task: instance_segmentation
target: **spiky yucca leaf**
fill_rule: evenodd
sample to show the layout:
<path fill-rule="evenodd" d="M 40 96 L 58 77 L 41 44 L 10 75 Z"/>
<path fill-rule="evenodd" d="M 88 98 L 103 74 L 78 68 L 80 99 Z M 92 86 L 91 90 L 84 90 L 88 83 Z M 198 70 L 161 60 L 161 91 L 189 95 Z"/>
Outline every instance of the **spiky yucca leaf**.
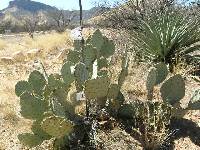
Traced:
<path fill-rule="evenodd" d="M 196 42 L 200 41 L 200 20 L 197 19 L 195 20 L 190 19 L 187 15 L 186 17 L 182 15 L 173 13 L 168 13 L 160 15 L 156 18 L 158 19 L 154 19 L 147 21 L 141 21 L 140 28 L 141 26 L 142 33 L 140 30 L 135 38 L 136 42 L 135 43 L 138 49 L 140 49 L 143 54 L 148 58 L 151 60 L 164 62 L 168 64 L 172 64 L 175 59 L 176 58 L 182 56 L 180 57 L 185 57 L 186 55 L 191 53 L 200 49 L 200 46 L 191 46 Z"/>

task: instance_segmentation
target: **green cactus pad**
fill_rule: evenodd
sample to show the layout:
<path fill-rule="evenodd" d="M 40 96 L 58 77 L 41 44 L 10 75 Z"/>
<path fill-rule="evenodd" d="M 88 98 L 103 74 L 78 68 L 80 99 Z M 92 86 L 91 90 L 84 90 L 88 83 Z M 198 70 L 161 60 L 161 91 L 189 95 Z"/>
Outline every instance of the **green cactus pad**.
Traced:
<path fill-rule="evenodd" d="M 121 104 L 123 104 L 125 100 L 125 98 L 122 92 L 120 90 L 116 99 L 119 101 L 120 101 Z"/>
<path fill-rule="evenodd" d="M 26 92 L 20 96 L 21 113 L 24 118 L 31 119 L 40 119 L 45 111 L 46 111 L 48 106 L 47 105 L 45 102 L 45 101 L 35 97 L 29 93 Z"/>
<path fill-rule="evenodd" d="M 125 119 L 133 119 L 134 107 L 130 104 L 124 104 L 123 106 L 119 108 L 118 114 L 120 118 Z"/>
<path fill-rule="evenodd" d="M 101 56 L 102 56 L 106 58 L 107 58 L 114 54 L 115 50 L 115 46 L 114 42 L 105 37 L 104 38 L 104 42 L 100 50 L 100 52 Z"/>
<path fill-rule="evenodd" d="M 109 86 L 110 83 L 109 78 L 105 78 L 103 77 L 101 78 L 95 79 L 86 81 L 85 86 L 85 92 L 86 98 L 90 99 L 94 99 L 99 98 L 106 97 L 108 92 Z"/>
<path fill-rule="evenodd" d="M 45 140 L 40 137 L 36 135 L 28 133 L 23 133 L 25 134 L 19 134 L 18 137 L 19 141 L 25 145 L 26 146 L 31 147 L 29 148 L 35 147 L 41 144 L 43 144 L 41 143 Z"/>
<path fill-rule="evenodd" d="M 99 70 L 103 68 L 107 68 L 108 66 L 108 60 L 105 58 L 101 58 L 99 59 L 98 60 L 98 68 Z"/>
<path fill-rule="evenodd" d="M 156 77 L 156 85 L 162 83 L 166 78 L 168 74 L 168 68 L 167 67 L 164 63 L 160 63 L 155 66 L 157 74 Z"/>
<path fill-rule="evenodd" d="M 76 51 L 81 51 L 81 41 L 79 40 L 74 40 L 73 46 Z"/>
<path fill-rule="evenodd" d="M 72 51 L 72 50 L 68 53 L 67 57 L 67 61 L 69 61 L 73 63 L 74 64 L 78 63 L 79 62 L 81 57 L 80 52 L 76 51 Z"/>
<path fill-rule="evenodd" d="M 42 139 L 48 140 L 51 139 L 51 136 L 47 134 L 47 133 L 43 131 L 40 124 L 41 124 L 41 121 L 37 120 L 38 121 L 34 121 L 32 125 L 31 129 L 35 136 L 36 135 L 38 136 Z"/>
<path fill-rule="evenodd" d="M 118 84 L 120 88 L 121 88 L 128 74 L 128 68 L 123 68 L 120 73 L 118 79 Z"/>
<path fill-rule="evenodd" d="M 70 134 L 73 130 L 73 124 L 69 121 L 68 121 L 63 118 L 56 116 L 52 116 L 47 118 L 46 118 L 42 121 L 41 126 L 44 131 L 50 135 L 54 137 L 59 138 Z"/>
<path fill-rule="evenodd" d="M 84 62 L 87 67 L 91 66 L 93 63 L 97 58 L 97 52 L 96 48 L 95 48 L 91 45 L 86 45 L 84 49 L 83 50 L 83 58 Z"/>
<path fill-rule="evenodd" d="M 147 77 L 146 87 L 148 91 L 152 91 L 154 87 L 156 84 L 156 82 L 157 72 L 155 68 L 152 68 L 149 73 Z"/>
<path fill-rule="evenodd" d="M 44 76 L 38 71 L 33 71 L 30 75 L 28 81 L 31 85 L 33 88 L 35 94 L 41 95 L 44 88 L 47 83 L 46 84 L 46 80 Z"/>
<path fill-rule="evenodd" d="M 172 77 L 165 82 L 163 84 L 160 90 L 161 94 L 163 100 L 170 103 L 172 105 L 173 105 L 181 100 L 185 95 L 185 84 L 184 79 L 180 76 L 182 75 L 176 75 Z"/>
<path fill-rule="evenodd" d="M 84 63 L 80 63 L 76 65 L 74 75 L 76 79 L 77 86 L 77 90 L 80 91 L 82 90 L 83 86 L 83 85 L 88 78 L 89 78 L 89 74 L 87 70 L 86 65 Z"/>
<path fill-rule="evenodd" d="M 66 62 L 62 67 L 61 72 L 61 74 L 65 83 L 68 85 L 70 85 L 74 80 L 75 79 L 73 74 L 71 70 L 71 66 L 74 65 L 70 62 Z"/>
<path fill-rule="evenodd" d="M 65 90 L 67 89 L 62 88 L 61 88 L 54 90 L 54 91 L 51 96 L 51 98 L 58 100 L 59 103 L 61 103 L 61 105 L 66 106 L 66 102 L 68 91 Z"/>
<path fill-rule="evenodd" d="M 100 70 L 102 71 L 98 71 L 97 75 L 99 76 L 97 77 L 108 77 L 108 71 L 106 70 Z"/>
<path fill-rule="evenodd" d="M 97 30 L 93 33 L 91 40 L 90 41 L 90 43 L 91 43 L 93 47 L 97 48 L 97 50 L 100 50 L 102 46 L 104 43 L 104 39 L 99 29 Z"/>
<path fill-rule="evenodd" d="M 62 107 L 64 107 L 65 114 L 68 115 L 74 115 L 75 111 L 74 113 L 74 108 L 71 102 L 68 101 L 67 98 L 68 93 L 65 89 L 61 88 L 60 89 L 56 89 L 51 95 L 51 98 L 56 100 L 59 104 L 61 104 Z M 63 114 L 63 110 L 58 110 L 62 112 L 59 113 Z"/>
<path fill-rule="evenodd" d="M 18 97 L 20 97 L 23 93 L 28 92 L 32 93 L 32 88 L 30 84 L 26 81 L 19 81 L 15 86 L 15 92 Z"/>
<path fill-rule="evenodd" d="M 108 96 L 107 94 L 108 99 L 116 99 L 119 94 L 120 90 L 120 87 L 116 84 L 111 84 L 108 91 Z"/>
<path fill-rule="evenodd" d="M 53 99 L 52 102 L 53 111 L 55 115 L 61 117 L 65 117 L 66 113 L 65 115 L 65 110 L 63 105 L 60 104 L 62 103 L 59 103 L 57 99 Z"/>
<path fill-rule="evenodd" d="M 191 110 L 200 110 L 200 88 L 198 91 L 197 89 L 194 93 L 194 94 L 191 99 L 188 105 L 188 109 Z"/>
<path fill-rule="evenodd" d="M 70 149 L 69 145 L 70 145 L 69 141 L 69 137 L 67 136 L 65 136 L 61 138 L 56 138 L 53 143 L 53 150 L 65 150 L 66 148 L 66 150 Z"/>
<path fill-rule="evenodd" d="M 64 84 L 62 80 L 62 76 L 58 74 L 51 74 L 50 76 L 49 74 L 48 81 L 48 85 L 49 89 L 53 90 L 63 86 L 63 84 Z"/>

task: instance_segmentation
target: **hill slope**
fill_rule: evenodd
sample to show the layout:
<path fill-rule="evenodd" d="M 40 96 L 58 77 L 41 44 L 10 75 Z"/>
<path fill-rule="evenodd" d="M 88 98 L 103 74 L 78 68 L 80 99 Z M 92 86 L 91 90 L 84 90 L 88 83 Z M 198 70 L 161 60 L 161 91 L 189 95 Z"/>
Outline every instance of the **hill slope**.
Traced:
<path fill-rule="evenodd" d="M 10 1 L 8 7 L 2 10 L 0 10 L 0 21 L 5 21 L 10 22 L 15 25 L 18 24 L 20 24 L 21 20 L 22 17 L 27 16 L 25 17 L 30 17 L 34 15 L 32 14 L 38 14 L 43 17 L 42 18 L 41 22 L 52 23 L 52 19 L 50 15 L 49 16 L 50 12 L 58 12 L 59 10 L 58 8 L 54 7 L 38 2 L 37 2 L 30 0 L 12 0 L 14 1 Z M 84 10 L 83 13 L 83 19 L 86 20 L 87 20 L 94 17 L 96 15 L 97 15 L 101 8 L 95 7 L 89 10 Z M 72 11 L 66 10 L 63 11 L 66 16 L 70 16 L 72 13 L 76 15 L 77 16 L 73 17 L 73 22 L 78 22 L 79 18 L 79 10 Z"/>

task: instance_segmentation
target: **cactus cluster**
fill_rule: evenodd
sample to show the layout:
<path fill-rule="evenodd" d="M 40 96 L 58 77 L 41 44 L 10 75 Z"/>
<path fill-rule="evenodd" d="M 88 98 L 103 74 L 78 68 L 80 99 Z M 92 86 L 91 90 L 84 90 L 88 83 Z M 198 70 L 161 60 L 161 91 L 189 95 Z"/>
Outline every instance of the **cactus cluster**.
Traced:
<path fill-rule="evenodd" d="M 184 114 L 189 110 L 195 110 L 200 109 L 199 103 L 200 101 L 200 90 L 197 90 L 195 91 L 193 96 L 189 102 L 188 107 L 183 109 L 180 105 L 180 101 L 185 95 L 185 84 L 184 80 L 181 75 L 177 74 L 167 79 L 166 78 L 168 74 L 167 67 L 164 63 L 159 63 L 152 68 L 147 78 L 147 87 L 148 95 L 150 95 L 151 99 L 149 100 L 152 100 L 153 96 L 153 92 L 154 86 L 159 85 L 157 84 L 162 84 L 160 90 L 161 96 L 164 103 L 166 103 L 170 104 L 173 108 L 173 114 L 172 112 L 173 117 L 183 117 Z"/>
<path fill-rule="evenodd" d="M 182 118 L 186 114 L 188 110 L 195 110 L 200 109 L 200 90 L 196 90 L 194 94 L 189 103 L 187 108 L 182 108 L 180 105 L 180 101 L 185 95 L 185 84 L 184 80 L 181 75 L 177 74 L 167 79 L 168 73 L 167 66 L 163 63 L 159 63 L 154 66 L 150 71 L 147 77 L 146 85 L 147 93 L 147 101 L 134 101 L 129 104 L 124 104 L 120 107 L 119 112 L 119 117 L 126 121 L 128 120 L 133 122 L 133 132 L 139 133 L 137 134 L 142 138 L 141 142 L 145 148 L 150 149 L 155 149 L 160 147 L 163 143 L 169 132 L 169 127 L 171 119 L 176 118 Z M 153 95 L 154 89 L 156 85 L 160 85 L 160 90 L 162 101 L 155 100 Z"/>
<path fill-rule="evenodd" d="M 148 101 L 144 102 L 137 100 L 138 101 L 134 101 L 129 104 L 124 104 L 119 110 L 119 117 L 123 119 L 127 122 L 128 120 L 128 126 L 132 126 L 132 132 L 140 137 L 140 141 L 144 148 L 147 149 L 157 149 L 161 146 L 165 139 L 167 134 L 169 133 L 169 128 L 172 110 L 172 108 L 170 105 L 165 103 L 159 102 Z"/>
<path fill-rule="evenodd" d="M 45 140 L 53 138 L 55 139 L 54 144 L 58 149 L 67 143 L 78 133 L 83 133 L 83 127 L 79 128 L 83 124 L 86 117 L 75 114 L 75 104 L 67 99 L 74 84 L 76 88 L 76 94 L 82 92 L 85 96 L 86 104 L 94 99 L 97 103 L 96 104 L 102 107 L 106 107 L 106 103 L 109 99 L 109 104 L 108 108 L 112 108 L 112 111 L 119 108 L 123 102 L 123 96 L 120 90 L 128 71 L 127 56 L 124 59 L 122 66 L 122 70 L 118 80 L 119 84 L 112 84 L 108 73 L 110 64 L 109 59 L 115 52 L 115 46 L 113 42 L 101 34 L 100 30 L 96 30 L 85 42 L 83 46 L 80 41 L 74 41 L 74 49 L 70 50 L 66 61 L 62 67 L 59 74 L 44 75 L 38 71 L 33 71 L 30 75 L 28 81 L 19 81 L 15 87 L 15 92 L 18 97 L 20 97 L 21 115 L 25 118 L 33 120 L 32 133 L 25 133 L 18 136 L 19 140 L 25 145 L 32 147 L 39 145 Z M 84 137 L 78 134 L 79 138 Z"/>
<path fill-rule="evenodd" d="M 66 98 L 64 94 L 67 94 L 69 86 L 70 78 L 66 83 L 62 75 L 54 74 L 49 75 L 48 80 L 45 79 L 44 75 L 37 71 L 33 71 L 30 75 L 28 81 L 20 81 L 16 84 L 15 91 L 16 95 L 20 97 L 21 115 L 25 118 L 33 120 L 32 133 L 20 134 L 18 137 L 21 142 L 26 145 L 32 147 L 36 146 L 40 144 L 45 140 L 47 140 L 53 137 L 60 138 L 73 132 L 74 123 L 69 119 L 70 117 L 67 111 L 64 106 L 70 104 L 67 104 Z M 64 95 L 60 95 L 61 92 Z"/>

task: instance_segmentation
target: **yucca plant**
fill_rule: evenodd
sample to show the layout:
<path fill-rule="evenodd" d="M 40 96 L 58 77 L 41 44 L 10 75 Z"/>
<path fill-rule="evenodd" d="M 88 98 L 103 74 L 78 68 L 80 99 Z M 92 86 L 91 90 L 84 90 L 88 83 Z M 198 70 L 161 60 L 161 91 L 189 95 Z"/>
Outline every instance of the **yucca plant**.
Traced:
<path fill-rule="evenodd" d="M 164 13 L 159 15 L 155 18 L 146 20 L 148 21 L 141 21 L 140 26 L 141 31 L 136 31 L 137 35 L 133 38 L 137 49 L 140 54 L 146 58 L 156 62 L 163 62 L 168 65 L 169 63 L 170 71 L 173 71 L 174 66 L 176 66 L 178 60 L 187 59 L 185 60 L 192 59 L 200 60 L 200 55 L 192 55 L 193 52 L 200 50 L 200 45 L 196 44 L 200 39 L 200 20 L 198 19 L 191 18 L 188 16 L 184 16 L 181 14 L 173 12 L 175 13 Z"/>

